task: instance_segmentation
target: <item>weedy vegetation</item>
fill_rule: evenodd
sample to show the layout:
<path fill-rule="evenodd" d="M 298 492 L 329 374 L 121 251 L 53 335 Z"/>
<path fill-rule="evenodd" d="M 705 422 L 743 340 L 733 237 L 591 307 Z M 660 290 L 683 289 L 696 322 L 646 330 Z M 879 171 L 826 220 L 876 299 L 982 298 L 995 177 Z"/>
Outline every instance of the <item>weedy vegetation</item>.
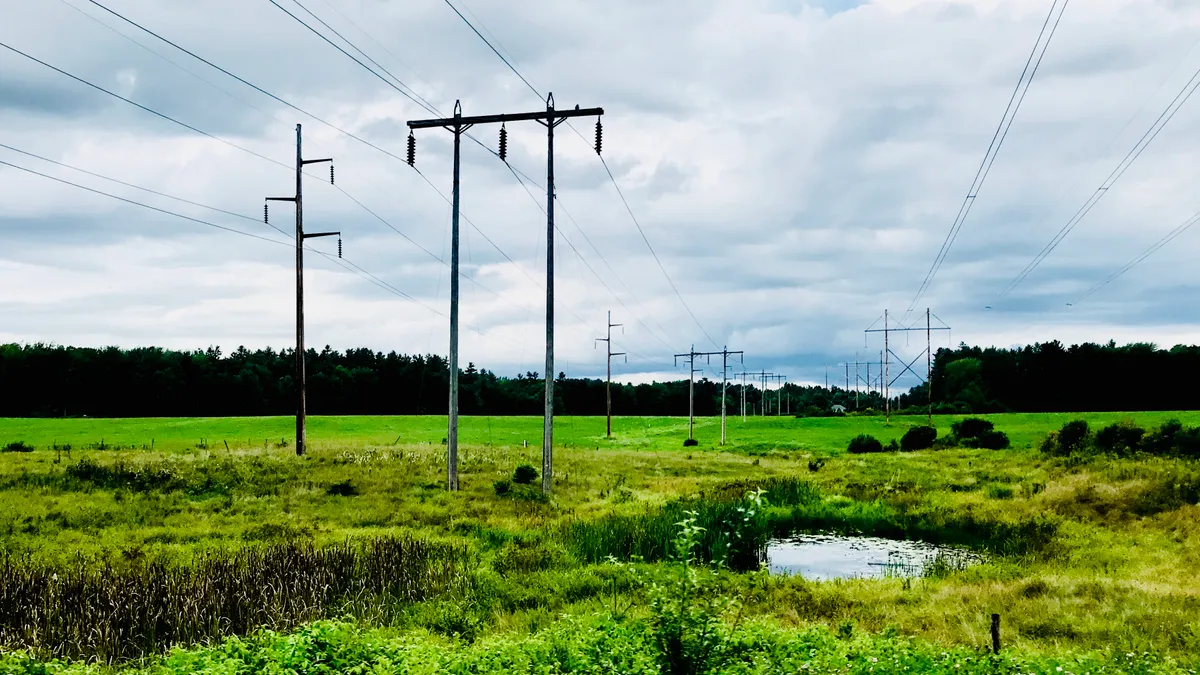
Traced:
<path fill-rule="evenodd" d="M 1200 466 L 1195 462 L 1200 414 L 1117 414 L 1105 415 L 1013 415 L 919 418 L 868 416 L 730 419 L 730 444 L 719 446 L 717 420 L 698 419 L 696 445 L 682 449 L 686 419 L 619 418 L 608 440 L 602 419 L 560 418 L 553 494 L 540 491 L 540 418 L 463 418 L 460 493 L 444 491 L 444 418 L 312 418 L 310 454 L 301 459 L 279 443 L 291 420 L 0 420 L 0 614 L 0 673 L 199 672 L 617 672 L 626 673 L 879 672 L 1195 673 L 1199 654 Z M 922 576 L 819 582 L 765 571 L 770 542 L 800 531 L 921 540 L 963 546 L 980 564 L 944 557 L 926 566 Z M 987 653 L 990 614 L 1003 616 L 1003 651 Z"/>

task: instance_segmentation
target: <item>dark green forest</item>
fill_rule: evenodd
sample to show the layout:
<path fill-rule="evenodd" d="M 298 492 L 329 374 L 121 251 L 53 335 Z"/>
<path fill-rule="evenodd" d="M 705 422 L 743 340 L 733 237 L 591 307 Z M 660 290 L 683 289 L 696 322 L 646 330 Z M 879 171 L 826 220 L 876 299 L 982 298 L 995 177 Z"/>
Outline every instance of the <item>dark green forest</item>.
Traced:
<path fill-rule="evenodd" d="M 940 349 L 936 355 L 932 377 L 935 412 L 1067 412 L 1165 410 L 1194 410 L 1200 407 L 1200 393 L 1192 384 L 1200 374 L 1200 347 L 1180 345 L 1166 350 L 1144 343 L 1126 345 L 1085 343 L 1068 347 L 1056 341 L 1010 349 L 970 347 L 962 344 L 956 349 Z M 900 405 L 925 405 L 926 389 L 923 384 L 901 398 Z"/>
<path fill-rule="evenodd" d="M 114 347 L 99 349 L 34 344 L 25 346 L 12 344 L 0 346 L 0 417 L 90 416 L 95 417 L 236 416 L 287 415 L 295 412 L 294 350 L 238 350 L 225 356 L 216 347 L 201 351 L 175 351 L 156 348 L 121 349 Z M 307 350 L 308 409 L 311 414 L 445 414 L 448 406 L 448 368 L 444 356 L 412 356 L 361 349 L 339 352 L 326 347 L 323 351 Z M 460 377 L 460 410 L 463 414 L 541 415 L 545 381 L 535 371 L 506 377 L 469 364 Z M 687 380 L 639 385 L 613 385 L 613 413 L 619 415 L 677 416 L 688 414 Z M 556 412 L 566 415 L 604 415 L 605 389 L 603 380 L 570 378 L 560 372 L 556 388 Z M 789 386 L 782 398 L 785 410 L 802 411 L 812 405 L 823 411 L 835 402 L 854 408 L 854 392 L 828 392 L 821 388 Z M 697 380 L 695 414 L 706 416 L 720 413 L 720 381 Z M 730 415 L 740 413 L 740 387 L 731 383 L 727 391 Z M 751 385 L 746 396 L 749 410 L 761 411 L 762 393 Z M 778 393 L 768 392 L 768 412 L 775 414 Z M 878 406 L 883 401 L 877 394 L 872 400 Z M 860 404 L 869 405 L 865 393 Z"/>
<path fill-rule="evenodd" d="M 0 346 L 0 417 L 92 416 L 111 417 L 288 415 L 294 413 L 294 351 L 239 349 L 227 356 L 218 349 L 177 351 L 154 348 L 123 349 L 11 344 Z M 1200 375 L 1200 347 L 1178 346 L 1165 351 L 1149 344 L 1084 344 L 1067 347 L 1054 341 L 1011 350 L 962 346 L 937 351 L 932 372 L 934 413 L 1172 410 L 1200 409 L 1200 395 L 1187 385 Z M 310 414 L 446 414 L 448 396 L 448 370 L 445 358 L 435 355 L 414 356 L 357 349 L 341 352 L 329 348 L 307 351 Z M 462 414 L 541 415 L 544 384 L 538 372 L 505 376 L 469 364 L 460 376 Z M 766 393 L 766 412 L 820 415 L 838 403 L 850 411 L 883 408 L 880 394 L 790 384 Z M 613 384 L 614 415 L 678 416 L 687 414 L 687 380 L 637 385 Z M 605 383 L 598 379 L 570 378 L 559 372 L 555 410 L 564 415 L 603 415 L 605 410 Z M 721 382 L 702 379 L 696 381 L 696 415 L 719 414 Z M 929 396 L 923 383 L 892 399 L 892 409 L 923 413 Z M 729 414 L 740 414 L 741 388 L 732 382 L 726 390 Z M 745 397 L 751 414 L 763 411 L 763 393 L 751 384 Z"/>

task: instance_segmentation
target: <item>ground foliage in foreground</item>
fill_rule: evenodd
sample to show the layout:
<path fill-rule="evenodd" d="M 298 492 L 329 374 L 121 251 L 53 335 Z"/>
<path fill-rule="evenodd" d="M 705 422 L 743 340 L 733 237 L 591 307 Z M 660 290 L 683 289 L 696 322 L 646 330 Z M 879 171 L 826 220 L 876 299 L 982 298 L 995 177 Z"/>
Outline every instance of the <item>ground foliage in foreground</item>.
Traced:
<path fill-rule="evenodd" d="M 506 675 L 566 673 L 619 673 L 623 675 L 741 675 L 779 673 L 840 673 L 850 675 L 872 675 L 882 673 L 921 673 L 931 675 L 987 675 L 1008 674 L 1083 675 L 1087 673 L 1122 675 L 1195 675 L 1195 666 L 1143 653 L 1091 654 L 1043 657 L 1007 651 L 995 656 L 968 647 L 944 648 L 890 633 L 876 635 L 860 633 L 852 628 L 788 630 L 757 620 L 734 627 L 723 624 L 713 637 L 710 657 L 681 672 L 664 668 L 661 651 L 652 622 L 597 615 L 579 618 L 566 617 L 537 634 L 493 636 L 470 644 L 418 632 L 395 635 L 338 622 L 318 622 L 291 633 L 263 631 L 246 638 L 231 638 L 211 647 L 176 651 L 149 664 L 115 672 L 152 675 L 225 675 L 247 672 L 264 675 L 325 674 Z M 0 671 L 10 675 L 104 675 L 113 671 L 93 664 L 42 661 L 20 652 L 0 653 Z"/>

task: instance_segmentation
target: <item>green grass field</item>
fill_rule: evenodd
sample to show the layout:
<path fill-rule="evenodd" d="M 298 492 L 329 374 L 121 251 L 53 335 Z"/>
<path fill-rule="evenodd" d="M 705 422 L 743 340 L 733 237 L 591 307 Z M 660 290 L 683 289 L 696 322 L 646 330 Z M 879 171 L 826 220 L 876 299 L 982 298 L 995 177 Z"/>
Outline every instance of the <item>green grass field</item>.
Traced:
<path fill-rule="evenodd" d="M 846 454 L 849 438 L 867 432 L 887 443 L 923 418 L 730 418 L 728 445 L 719 447 L 719 421 L 697 419 L 698 447 L 686 448 L 687 418 L 617 418 L 612 440 L 604 438 L 604 418 L 561 418 L 556 421 L 555 490 L 548 501 L 523 488 L 499 495 L 493 484 L 509 479 L 518 464 L 540 466 L 541 418 L 465 417 L 462 424 L 462 491 L 444 491 L 444 417 L 313 417 L 309 426 L 310 454 L 297 459 L 290 444 L 293 419 L 0 419 L 0 445 L 22 440 L 35 451 L 0 453 L 0 543 L 9 560 L 50 569 L 103 569 L 116 580 L 160 564 L 185 568 L 226 556 L 298 543 L 316 549 L 384 536 L 410 537 L 448 547 L 466 590 L 434 594 L 382 610 L 369 602 L 315 607 L 268 625 L 282 631 L 253 638 L 243 647 L 196 647 L 157 665 L 175 672 L 229 672 L 247 649 L 276 667 L 295 655 L 279 645 L 307 643 L 314 631 L 333 632 L 342 659 L 397 659 L 400 647 L 462 656 L 441 672 L 500 672 L 497 653 L 525 662 L 513 672 L 538 671 L 556 651 L 628 650 L 629 664 L 611 672 L 661 672 L 636 660 L 656 655 L 664 623 L 656 593 L 678 582 L 662 543 L 688 508 L 715 532 L 738 495 L 761 485 L 770 502 L 759 518 L 774 532 L 834 530 L 953 542 L 977 548 L 989 558 L 984 565 L 919 578 L 824 582 L 718 570 L 695 595 L 734 603 L 710 610 L 727 672 L 739 648 L 777 669 L 801 669 L 793 651 L 808 643 L 825 665 L 851 662 L 855 672 L 870 672 L 872 658 L 893 658 L 916 672 L 964 672 L 1001 667 L 980 657 L 993 611 L 1004 616 L 1005 672 L 1053 672 L 1064 663 L 1075 672 L 1188 672 L 1200 663 L 1200 508 L 1194 504 L 1200 470 L 1193 461 L 1155 457 L 1046 457 L 1037 450 L 1046 434 L 1072 419 L 1084 418 L 1095 428 L 1126 419 L 1151 428 L 1170 418 L 1200 426 L 1200 413 L 989 415 L 1013 442 L 1008 450 L 953 449 L 871 455 Z M 47 654 L 0 656 L 0 670 L 37 673 Z M 11 646 L 38 641 L 0 629 L 0 641 Z M 347 618 L 358 623 L 297 628 L 309 620 Z M 599 641 L 555 646 L 574 631 Z M 645 553 L 644 563 L 624 564 L 633 550 Z M 942 435 L 957 418 L 936 417 Z"/>

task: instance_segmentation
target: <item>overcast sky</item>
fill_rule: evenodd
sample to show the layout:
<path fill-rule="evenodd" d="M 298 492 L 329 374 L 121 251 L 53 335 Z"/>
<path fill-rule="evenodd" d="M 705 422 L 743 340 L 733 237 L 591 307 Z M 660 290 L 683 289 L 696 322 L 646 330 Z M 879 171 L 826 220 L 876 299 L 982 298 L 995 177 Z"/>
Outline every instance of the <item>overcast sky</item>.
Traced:
<path fill-rule="evenodd" d="M 605 314 L 626 325 L 613 344 L 631 356 L 613 367 L 627 379 L 687 376 L 671 355 L 695 348 L 744 350 L 746 369 L 770 369 L 797 382 L 822 381 L 825 367 L 880 353 L 882 336 L 862 333 L 886 308 L 902 320 L 946 237 L 1050 8 L 1050 0 L 608 0 L 453 0 L 539 92 L 553 91 L 558 108 L 604 107 L 604 155 L 671 282 L 657 264 L 591 147 L 593 119 L 557 130 L 557 368 L 573 376 L 602 375 Z M 0 160 L 282 243 L 285 236 L 261 223 L 263 198 L 293 192 L 294 124 L 303 122 L 306 157 L 335 157 L 338 189 L 329 187 L 324 166 L 312 167 L 304 188 L 307 231 L 342 230 L 346 260 L 416 302 L 311 252 L 305 276 L 308 346 L 447 353 L 452 135 L 437 129 L 418 132 L 416 173 L 403 162 L 407 120 L 433 116 L 264 0 L 103 0 L 105 5 L 335 126 L 395 155 L 389 156 L 253 90 L 82 0 L 0 0 L 0 42 L 221 139 L 189 131 L 0 48 L 0 143 L 117 179 L 247 216 L 240 218 L 150 195 L 0 148 Z M 935 348 L 948 342 L 1006 346 L 1038 340 L 1199 343 L 1200 230 L 1187 233 L 1080 303 L 1081 296 L 1200 209 L 1196 178 L 1200 97 L 1185 106 L 1052 254 L 1009 294 L 1004 289 L 1086 202 L 1200 67 L 1200 4 L 1186 0 L 1075 0 L 1067 10 L 988 179 L 937 276 L 920 302 L 954 329 L 935 335 Z M 84 345 L 283 348 L 294 344 L 294 250 L 156 212 L 0 165 L 0 341 Z M 506 374 L 543 370 L 545 249 L 545 129 L 527 121 L 508 125 L 510 166 L 534 180 L 523 186 L 497 158 L 468 138 L 462 148 L 462 360 Z M 309 9 L 446 116 L 459 98 L 466 115 L 537 110 L 545 105 L 442 0 L 300 0 Z M 912 360 L 925 347 L 923 334 L 892 338 L 898 357 Z M 294 232 L 291 204 L 273 204 L 271 224 Z M 498 127 L 478 126 L 469 133 L 494 150 Z M 277 3 L 339 41 L 290 0 Z M 316 239 L 309 245 L 336 258 L 336 239 Z"/>

